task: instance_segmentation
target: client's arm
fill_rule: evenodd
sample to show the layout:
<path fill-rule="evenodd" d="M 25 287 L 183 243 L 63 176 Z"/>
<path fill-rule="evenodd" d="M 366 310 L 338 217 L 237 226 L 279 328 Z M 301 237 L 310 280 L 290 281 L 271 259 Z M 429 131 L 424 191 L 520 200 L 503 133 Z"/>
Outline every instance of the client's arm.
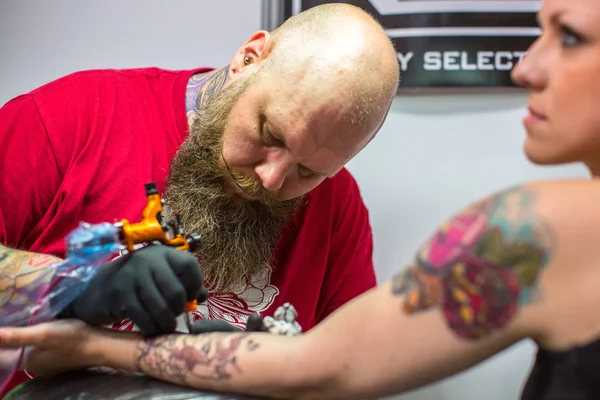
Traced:
<path fill-rule="evenodd" d="M 284 398 L 371 398 L 413 389 L 462 371 L 526 337 L 538 338 L 544 334 L 542 327 L 549 311 L 547 304 L 570 304 L 578 299 L 560 299 L 560 294 L 569 284 L 564 266 L 586 266 L 599 255 L 590 251 L 595 242 L 588 239 L 600 225 L 600 213 L 594 203 L 600 192 L 586 183 L 531 185 L 506 191 L 467 208 L 446 223 L 421 248 L 410 265 L 391 281 L 349 302 L 312 330 L 299 337 L 280 337 L 259 333 L 213 334 L 196 336 L 176 335 L 144 340 L 135 335 L 89 328 L 79 324 L 38 326 L 24 330 L 0 330 L 3 346 L 30 344 L 39 347 L 29 358 L 29 367 L 42 373 L 98 365 L 141 371 L 156 378 L 198 388 Z M 73 352 L 77 353 L 78 365 L 58 365 Z M 572 218 L 576 214 L 589 218 Z"/>

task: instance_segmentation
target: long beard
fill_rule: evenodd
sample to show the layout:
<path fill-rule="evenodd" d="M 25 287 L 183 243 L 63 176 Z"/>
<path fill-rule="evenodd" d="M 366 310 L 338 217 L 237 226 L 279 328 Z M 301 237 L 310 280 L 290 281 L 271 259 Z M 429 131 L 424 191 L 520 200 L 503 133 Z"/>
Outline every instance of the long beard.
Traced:
<path fill-rule="evenodd" d="M 267 192 L 252 179 L 243 177 L 237 172 L 219 164 L 226 121 L 234 104 L 251 82 L 247 79 L 234 82 L 212 97 L 205 105 L 201 106 L 190 128 L 190 134 L 179 149 L 172 162 L 165 195 L 166 217 L 172 218 L 175 213 L 179 214 L 185 233 L 195 232 L 202 236 L 202 244 L 196 253 L 200 259 L 208 288 L 217 291 L 226 289 L 233 290 L 246 284 L 251 277 L 267 268 L 271 268 L 270 261 L 282 230 L 293 211 L 297 209 L 301 198 L 285 201 L 276 201 L 271 193 Z M 233 177 L 241 188 L 249 188 L 260 199 L 255 201 L 246 200 L 235 194 L 227 185 L 227 179 Z"/>

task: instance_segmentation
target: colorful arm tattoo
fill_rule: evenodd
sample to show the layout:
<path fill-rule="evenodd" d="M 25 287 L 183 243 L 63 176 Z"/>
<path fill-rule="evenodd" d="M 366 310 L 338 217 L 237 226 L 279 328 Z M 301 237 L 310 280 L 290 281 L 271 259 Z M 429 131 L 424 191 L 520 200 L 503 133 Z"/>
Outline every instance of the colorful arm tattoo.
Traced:
<path fill-rule="evenodd" d="M 220 335 L 209 334 L 197 335 L 171 335 L 153 339 L 147 339 L 140 342 L 136 349 L 135 364 L 135 370 L 157 378 L 174 382 L 191 384 L 195 381 L 202 380 L 222 381 L 243 373 L 237 362 L 237 356 L 244 351 L 252 352 L 260 346 L 245 333 Z"/>
<path fill-rule="evenodd" d="M 514 188 L 469 207 L 446 223 L 420 250 L 411 265 L 392 280 L 393 294 L 405 296 L 404 310 L 411 315 L 435 307 L 440 307 L 450 329 L 460 337 L 467 339 L 478 339 L 504 327 L 516 313 L 517 308 L 532 301 L 540 271 L 549 264 L 554 243 L 551 227 L 535 211 L 535 192 L 521 188 Z"/>
<path fill-rule="evenodd" d="M 57 263 L 61 260 L 53 256 L 16 250 L 0 246 L 0 320 L 16 312 L 20 312 L 25 309 L 31 309 L 37 305 L 40 295 L 47 289 L 47 285 L 51 282 L 55 272 L 54 268 L 44 268 Z"/>
<path fill-rule="evenodd" d="M 201 105 L 205 104 L 212 95 L 220 90 L 226 84 L 229 68 L 229 64 L 221 69 L 207 73 L 201 73 L 193 75 L 188 82 L 186 90 L 186 112 L 189 120 L 192 117 L 199 107 Z"/>

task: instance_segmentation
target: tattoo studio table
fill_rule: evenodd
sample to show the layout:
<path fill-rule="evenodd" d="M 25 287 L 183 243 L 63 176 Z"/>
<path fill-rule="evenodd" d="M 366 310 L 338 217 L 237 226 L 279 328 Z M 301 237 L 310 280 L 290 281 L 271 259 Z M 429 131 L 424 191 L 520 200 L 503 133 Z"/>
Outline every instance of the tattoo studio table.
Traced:
<path fill-rule="evenodd" d="M 74 400 L 78 399 L 93 400 L 211 400 L 258 400 L 258 398 L 201 391 L 172 384 L 144 376 L 123 375 L 116 373 L 107 373 L 88 371 L 78 371 L 59 375 L 51 378 L 37 378 L 27 382 L 13 390 L 3 400 Z"/>

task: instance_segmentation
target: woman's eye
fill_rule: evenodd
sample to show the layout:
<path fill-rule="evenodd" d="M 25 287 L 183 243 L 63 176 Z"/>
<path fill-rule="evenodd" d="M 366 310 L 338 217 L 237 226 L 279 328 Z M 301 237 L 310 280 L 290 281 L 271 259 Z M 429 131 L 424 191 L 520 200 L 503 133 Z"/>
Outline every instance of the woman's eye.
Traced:
<path fill-rule="evenodd" d="M 566 48 L 571 48 L 581 44 L 582 41 L 579 35 L 578 35 L 569 28 L 565 26 L 561 27 L 561 38 L 562 46 Z"/>

